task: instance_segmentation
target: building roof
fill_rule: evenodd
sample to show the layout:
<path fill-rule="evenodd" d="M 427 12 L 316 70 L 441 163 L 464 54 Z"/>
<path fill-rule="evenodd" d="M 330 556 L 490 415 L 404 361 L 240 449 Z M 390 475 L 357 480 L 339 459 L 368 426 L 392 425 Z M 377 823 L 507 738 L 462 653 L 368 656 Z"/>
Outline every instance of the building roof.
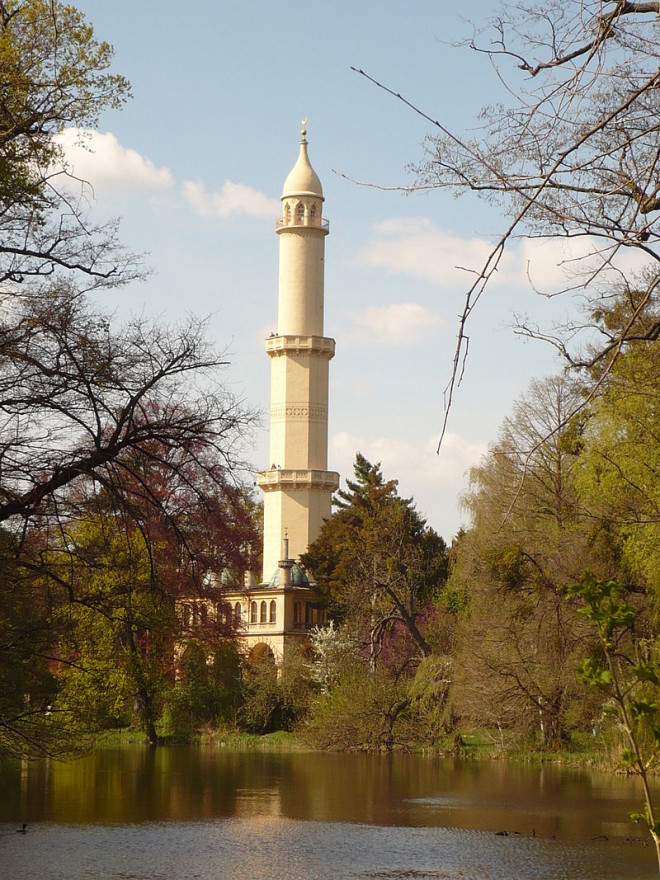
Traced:
<path fill-rule="evenodd" d="M 323 192 L 320 180 L 310 163 L 307 151 L 306 129 L 303 127 L 299 155 L 295 165 L 285 180 L 281 199 L 294 196 L 313 196 L 323 199 Z"/>
<path fill-rule="evenodd" d="M 309 587 L 310 583 L 304 569 L 295 562 L 291 567 L 290 586 L 305 587 Z M 281 570 L 279 565 L 271 577 L 269 584 L 271 586 L 280 586 L 280 574 Z"/>

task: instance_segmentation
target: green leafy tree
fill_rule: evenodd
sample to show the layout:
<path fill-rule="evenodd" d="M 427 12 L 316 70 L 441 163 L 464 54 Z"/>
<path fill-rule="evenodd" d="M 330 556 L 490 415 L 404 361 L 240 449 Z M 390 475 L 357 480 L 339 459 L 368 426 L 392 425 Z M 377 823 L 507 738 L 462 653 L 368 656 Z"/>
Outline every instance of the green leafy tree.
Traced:
<path fill-rule="evenodd" d="M 304 729 L 305 736 L 318 748 L 335 750 L 378 751 L 391 751 L 399 747 L 409 748 L 413 739 L 409 732 L 410 706 L 409 683 L 405 677 L 394 677 L 378 669 L 373 675 L 365 676 L 362 664 L 353 662 L 350 668 L 345 669 L 336 684 L 313 701 L 310 718 Z"/>
<path fill-rule="evenodd" d="M 244 493 L 217 474 L 209 475 L 201 443 L 196 447 L 194 468 L 181 451 L 152 448 L 143 456 L 136 453 L 130 468 L 122 477 L 121 493 L 92 490 L 69 505 L 70 522 L 60 524 L 60 539 L 50 542 L 34 569 L 60 598 L 53 625 L 61 658 L 59 708 L 69 707 L 82 729 L 115 725 L 135 715 L 151 743 L 158 740 L 156 728 L 162 705 L 173 685 L 175 645 L 191 641 L 182 672 L 186 692 L 175 695 L 180 707 L 188 700 L 190 730 L 217 717 L 230 700 L 231 685 L 220 661 L 224 647 L 233 652 L 234 622 L 213 579 L 205 577 L 207 572 L 232 567 L 241 573 L 247 562 L 242 548 L 254 539 L 250 510 L 244 503 Z M 200 618 L 191 630 L 176 608 L 178 598 L 196 604 Z M 174 474 L 170 470 L 169 455 L 180 459 Z M 205 661 L 215 655 L 212 673 Z M 200 652 L 204 657 L 202 677 L 198 660 Z"/>
<path fill-rule="evenodd" d="M 158 741 L 156 729 L 160 705 L 172 666 L 175 625 L 174 605 L 154 580 L 153 566 L 161 548 L 145 543 L 139 531 L 119 517 L 109 514 L 74 526 L 65 533 L 65 547 L 62 553 L 51 552 L 49 563 L 49 577 L 66 586 L 70 599 L 56 612 L 54 622 L 61 662 L 59 674 L 60 686 L 56 704 L 58 711 L 69 712 L 73 720 L 85 731 L 124 724 L 135 715 L 151 744 Z"/>
<path fill-rule="evenodd" d="M 2 596 L 17 618 L 29 621 L 43 594 L 48 598 L 43 616 L 35 622 L 31 659 L 26 658 L 28 635 L 6 643 L 0 658 L 9 679 L 14 664 L 43 668 L 46 626 L 53 645 L 62 634 L 51 631 L 57 609 L 61 626 L 67 608 L 84 633 L 84 613 L 103 615 L 104 600 L 99 592 L 99 608 L 72 577 L 94 560 L 70 559 L 68 568 L 53 561 L 69 552 L 64 535 L 73 530 L 80 540 L 86 524 L 98 511 L 90 512 L 90 499 L 103 498 L 102 515 L 121 518 L 132 539 L 141 534 L 155 609 L 158 597 L 154 550 L 166 546 L 169 573 L 177 573 L 179 587 L 201 589 L 203 572 L 218 562 L 240 569 L 240 541 L 225 541 L 228 531 L 237 536 L 243 525 L 242 505 L 233 497 L 228 474 L 241 468 L 238 449 L 252 418 L 217 381 L 224 358 L 207 343 L 205 322 L 194 318 L 173 328 L 139 317 L 120 327 L 88 298 L 91 290 L 122 285 L 140 274 L 139 262 L 119 246 L 116 223 L 98 225 L 88 211 L 86 184 L 70 175 L 60 137 L 65 127 L 93 127 L 102 111 L 119 107 L 130 94 L 127 80 L 111 71 L 113 48 L 95 37 L 92 27 L 75 7 L 52 0 L 0 0 L 0 281 L 3 287 L 0 314 L 0 461 L 0 521 L 14 538 L 7 551 L 20 579 L 1 583 Z M 0 705 L 0 717 L 14 718 L 14 699 Z M 130 614 L 126 612 L 123 639 L 131 654 Z M 52 747 L 57 749 L 54 719 L 64 720 L 53 712 L 49 720 Z M 14 728 L 16 750 L 31 749 Z M 109 627 L 123 625 L 114 610 L 107 622 Z M 146 605 L 137 610 L 151 630 Z M 130 542 L 128 556 L 144 561 Z M 41 736 L 33 751 L 50 747 Z M 144 701 L 149 702 L 150 685 L 144 684 Z M 128 562 L 117 549 L 120 567 Z M 107 632 L 109 643 L 120 636 Z M 106 565 L 114 552 L 107 548 Z"/>
<path fill-rule="evenodd" d="M 646 822 L 654 842 L 660 871 L 660 826 L 651 786 L 651 776 L 660 762 L 660 655 L 658 641 L 654 634 L 644 633 L 640 626 L 642 619 L 638 598 L 613 581 L 600 580 L 590 573 L 585 573 L 580 582 L 569 587 L 567 593 L 581 602 L 579 612 L 594 626 L 597 633 L 599 653 L 581 660 L 577 672 L 586 684 L 598 690 L 606 700 L 604 710 L 616 719 L 626 739 L 627 747 L 622 754 L 628 769 L 640 776 L 644 793 L 645 807 L 643 814 L 637 814 L 633 817 Z"/>
<path fill-rule="evenodd" d="M 0 191 L 0 280 L 11 293 L 13 284 L 28 279 L 49 278 L 58 273 L 86 275 L 90 283 L 120 282 L 122 273 L 132 275 L 133 258 L 122 256 L 116 240 L 116 224 L 98 226 L 86 217 L 84 187 L 68 173 L 58 136 L 66 126 L 94 127 L 102 110 L 119 108 L 130 94 L 129 84 L 122 76 L 109 72 L 114 52 L 108 43 L 96 41 L 93 28 L 75 7 L 50 0 L 1 0 L 0 5 Z"/>
<path fill-rule="evenodd" d="M 616 570 L 616 554 L 597 526 L 583 516 L 575 481 L 580 432 L 567 418 L 580 394 L 580 386 L 563 376 L 531 383 L 529 392 L 520 398 L 485 461 L 471 472 L 471 488 L 464 500 L 473 524 L 457 546 L 457 558 L 452 575 L 452 589 L 464 589 L 468 605 L 460 617 L 456 635 L 452 701 L 458 716 L 522 736 L 535 734 L 544 745 L 557 746 L 572 727 L 590 720 L 581 714 L 589 709 L 573 674 L 577 656 L 584 650 L 585 626 L 563 599 L 563 586 L 592 563 L 602 571 Z"/>
<path fill-rule="evenodd" d="M 336 616 L 350 625 L 368 647 L 370 667 L 374 670 L 386 636 L 399 626 L 403 627 L 419 655 L 426 656 L 432 652 L 423 632 L 422 616 L 434 593 L 447 576 L 447 552 L 445 543 L 425 522 L 415 509 L 411 500 L 402 498 L 397 494 L 397 481 L 384 479 L 379 464 L 373 465 L 358 452 L 355 464 L 355 479 L 347 481 L 348 491 L 339 491 L 337 501 L 338 509 L 324 525 L 318 539 L 301 558 L 328 595 L 331 608 Z"/>
<path fill-rule="evenodd" d="M 5 530 L 0 530 L 0 755 L 15 757 L 54 755 L 67 755 L 80 740 L 79 733 L 71 729 L 67 716 L 57 712 L 53 706 L 57 691 L 52 666 L 54 656 L 52 648 L 51 605 L 53 600 L 41 581 L 16 564 L 16 536 Z"/>
<path fill-rule="evenodd" d="M 308 653 L 304 647 L 288 655 L 287 662 L 278 668 L 271 650 L 264 645 L 256 645 L 242 670 L 242 705 L 238 714 L 239 726 L 251 733 L 264 734 L 280 730 L 291 731 L 303 722 L 306 717 L 315 687 Z"/>
<path fill-rule="evenodd" d="M 659 432 L 660 390 L 660 349 L 657 342 L 643 347 L 633 346 L 624 351 L 601 385 L 600 393 L 589 409 L 590 415 L 580 458 L 579 485 L 582 501 L 593 520 L 606 524 L 617 543 L 626 572 L 636 582 L 644 585 L 653 602 L 660 603 L 660 436 Z"/>
<path fill-rule="evenodd" d="M 165 736 L 177 740 L 187 741 L 206 724 L 232 724 L 240 704 L 241 695 L 240 674 L 240 657 L 236 644 L 226 639 L 213 645 L 212 652 L 206 643 L 192 639 L 187 642 L 178 664 L 178 679 L 175 686 L 166 694 L 163 724 Z"/>

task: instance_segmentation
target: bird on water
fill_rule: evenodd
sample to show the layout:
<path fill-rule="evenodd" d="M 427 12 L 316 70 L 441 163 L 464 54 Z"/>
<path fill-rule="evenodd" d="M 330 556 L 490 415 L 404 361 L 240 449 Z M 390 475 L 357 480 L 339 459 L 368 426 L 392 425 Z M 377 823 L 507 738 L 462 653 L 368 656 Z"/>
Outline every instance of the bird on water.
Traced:
<path fill-rule="evenodd" d="M 25 834 L 27 830 L 27 823 L 23 823 L 21 828 L 16 830 L 16 833 L 20 833 Z"/>

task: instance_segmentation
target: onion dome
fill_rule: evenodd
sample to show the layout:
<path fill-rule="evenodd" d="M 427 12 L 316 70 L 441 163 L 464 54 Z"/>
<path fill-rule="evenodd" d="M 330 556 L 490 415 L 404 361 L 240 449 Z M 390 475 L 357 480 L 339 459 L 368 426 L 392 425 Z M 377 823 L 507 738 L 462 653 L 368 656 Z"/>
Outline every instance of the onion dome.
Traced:
<path fill-rule="evenodd" d="M 301 133 L 300 152 L 296 163 L 285 181 L 281 199 L 294 196 L 312 196 L 323 199 L 323 193 L 320 179 L 312 167 L 308 157 L 307 150 L 306 130 L 304 126 L 304 121 Z"/>

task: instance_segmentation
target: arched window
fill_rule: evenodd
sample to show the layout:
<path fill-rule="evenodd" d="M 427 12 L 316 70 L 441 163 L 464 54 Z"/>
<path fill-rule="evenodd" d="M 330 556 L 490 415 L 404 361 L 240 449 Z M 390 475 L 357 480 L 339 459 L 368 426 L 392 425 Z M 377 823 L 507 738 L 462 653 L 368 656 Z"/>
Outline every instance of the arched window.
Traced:
<path fill-rule="evenodd" d="M 183 624 L 186 628 L 190 627 L 191 623 L 191 607 L 188 605 L 183 605 Z"/>
<path fill-rule="evenodd" d="M 202 604 L 200 608 L 200 619 L 202 624 L 206 624 L 207 621 L 208 611 L 206 604 Z"/>
<path fill-rule="evenodd" d="M 192 620 L 193 626 L 197 625 L 199 621 L 199 610 L 197 605 L 193 603 L 192 610 Z"/>
<path fill-rule="evenodd" d="M 236 601 L 234 608 L 234 617 L 236 622 L 240 624 L 242 617 L 241 603 Z"/>
<path fill-rule="evenodd" d="M 314 222 L 316 218 L 316 205 L 312 204 L 309 211 L 309 215 L 310 223 L 314 223 Z"/>
<path fill-rule="evenodd" d="M 293 609 L 294 613 L 294 625 L 299 626 L 301 622 L 301 603 L 295 600 Z"/>
<path fill-rule="evenodd" d="M 290 225 L 291 221 L 291 209 L 290 204 L 287 203 L 284 208 L 284 225 Z"/>
<path fill-rule="evenodd" d="M 275 599 L 270 601 L 269 616 L 269 623 L 276 623 L 276 618 L 277 608 Z"/>
<path fill-rule="evenodd" d="M 250 623 L 256 624 L 258 621 L 258 609 L 256 601 L 252 601 L 250 605 Z"/>
<path fill-rule="evenodd" d="M 265 600 L 262 600 L 260 606 L 260 623 L 267 623 L 267 604 Z"/>
<path fill-rule="evenodd" d="M 304 205 L 302 202 L 298 202 L 296 206 L 296 224 L 303 225 L 304 221 Z"/>

